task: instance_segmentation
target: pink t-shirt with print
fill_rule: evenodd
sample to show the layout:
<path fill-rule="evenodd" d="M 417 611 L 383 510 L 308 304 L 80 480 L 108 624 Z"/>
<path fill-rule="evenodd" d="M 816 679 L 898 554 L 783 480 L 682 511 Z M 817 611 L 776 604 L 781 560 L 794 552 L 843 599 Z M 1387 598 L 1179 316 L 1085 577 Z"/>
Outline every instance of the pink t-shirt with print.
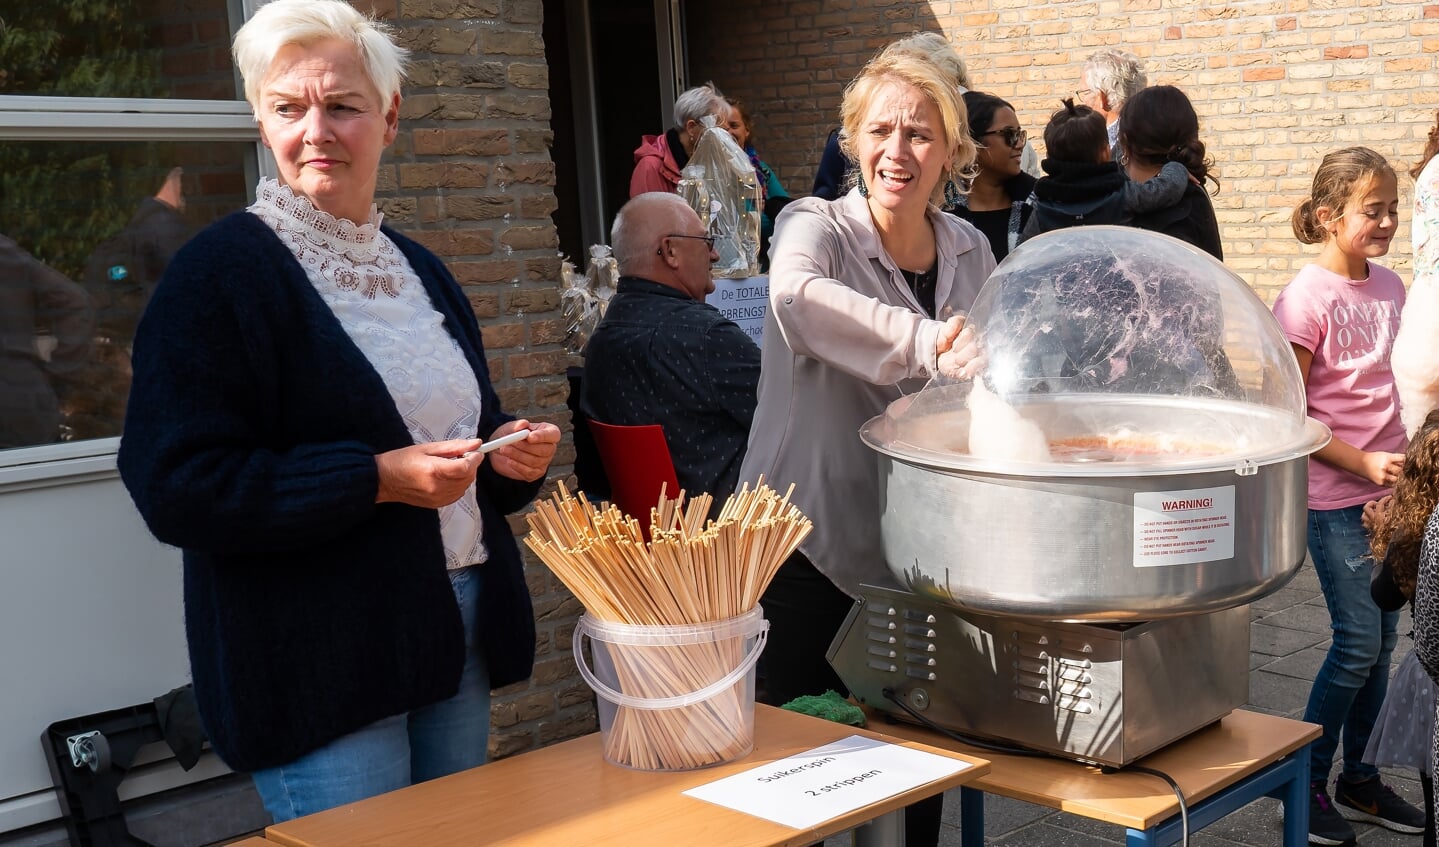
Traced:
<path fill-rule="evenodd" d="M 1307 385 L 1308 414 L 1328 426 L 1336 437 L 1364 451 L 1402 452 L 1406 443 L 1389 359 L 1405 296 L 1403 283 L 1395 272 L 1370 262 L 1368 280 L 1354 281 L 1312 263 L 1304 267 L 1279 295 L 1273 310 L 1288 339 L 1314 353 Z M 1365 479 L 1311 458 L 1309 464 L 1308 507 L 1317 510 L 1332 510 L 1365 503 L 1389 491 Z"/>

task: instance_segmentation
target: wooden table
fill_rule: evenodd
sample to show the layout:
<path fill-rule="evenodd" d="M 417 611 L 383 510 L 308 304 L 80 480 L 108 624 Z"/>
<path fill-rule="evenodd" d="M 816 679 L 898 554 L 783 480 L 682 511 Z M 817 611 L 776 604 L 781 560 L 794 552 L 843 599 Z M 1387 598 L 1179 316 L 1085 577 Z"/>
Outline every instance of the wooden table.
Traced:
<path fill-rule="evenodd" d="M 553 845 L 567 847 L 722 844 L 732 847 L 780 847 L 806 845 L 883 817 L 902 820 L 902 807 L 987 774 L 989 767 L 985 759 L 764 706 L 756 706 L 756 750 L 742 760 L 703 770 L 666 773 L 627 770 L 604 762 L 598 733 L 492 763 L 475 769 L 270 827 L 265 834 L 270 841 L 289 847 L 446 847 L 450 845 Z M 802 831 L 682 795 L 682 791 L 856 734 L 873 737 L 970 763 L 966 770 Z"/>
<path fill-rule="evenodd" d="M 1179 784 L 1189 807 L 1189 828 L 1192 833 L 1262 796 L 1271 796 L 1284 802 L 1284 847 L 1303 847 L 1308 841 L 1308 744 L 1322 733 L 1318 725 L 1238 709 L 1218 722 L 1140 760 L 1136 764 L 1168 773 Z M 1008 755 L 965 745 L 930 730 L 904 723 L 887 723 L 870 712 L 871 726 L 886 733 L 962 753 L 985 756 L 992 763 L 988 773 L 966 785 L 961 791 L 962 843 L 966 847 L 983 845 L 983 793 L 998 794 L 1125 827 L 1129 847 L 1169 844 L 1177 840 L 1180 832 L 1179 804 L 1170 787 L 1156 776 L 1130 771 L 1104 773 L 1100 768 L 1066 760 Z"/>

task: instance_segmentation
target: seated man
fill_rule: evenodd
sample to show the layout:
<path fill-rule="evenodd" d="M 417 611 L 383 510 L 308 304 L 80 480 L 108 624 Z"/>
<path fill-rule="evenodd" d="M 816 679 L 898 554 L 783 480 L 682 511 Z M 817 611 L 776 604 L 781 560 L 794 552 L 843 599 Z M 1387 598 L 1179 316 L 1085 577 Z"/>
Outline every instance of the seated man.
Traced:
<path fill-rule="evenodd" d="M 716 510 L 734 489 L 755 408 L 761 350 L 740 328 L 703 300 L 714 289 L 709 267 L 718 258 L 698 216 L 677 194 L 647 193 L 628 201 L 616 216 L 610 240 L 621 277 L 604 317 L 586 347 L 581 407 L 592 420 L 615 425 L 662 424 L 680 485 L 690 497 L 706 491 L 714 496 Z"/>

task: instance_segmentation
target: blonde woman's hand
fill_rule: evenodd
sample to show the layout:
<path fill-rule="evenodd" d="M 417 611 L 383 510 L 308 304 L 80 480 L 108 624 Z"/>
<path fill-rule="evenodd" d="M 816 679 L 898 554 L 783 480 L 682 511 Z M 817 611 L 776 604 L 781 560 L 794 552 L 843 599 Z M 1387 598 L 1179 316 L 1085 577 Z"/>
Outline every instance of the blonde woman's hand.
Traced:
<path fill-rule="evenodd" d="M 476 452 L 483 442 L 478 439 L 459 439 L 448 441 L 423 443 L 378 454 L 376 460 L 379 482 L 376 503 L 399 502 L 425 508 L 438 508 L 456 502 L 475 480 L 476 471 L 485 458 Z"/>
<path fill-rule="evenodd" d="M 972 377 L 983 368 L 984 360 L 979 347 L 978 338 L 973 328 L 966 325 L 964 316 L 957 315 L 947 319 L 940 331 L 936 347 L 938 373 L 944 376 L 963 379 Z"/>
<path fill-rule="evenodd" d="M 533 423 L 524 419 L 519 419 L 502 425 L 492 433 L 489 441 L 517 431 L 528 428 L 531 432 L 525 439 L 500 447 L 490 454 L 490 461 L 495 472 L 511 479 L 530 482 L 544 477 L 555 454 L 561 435 L 559 428 L 550 423 Z"/>

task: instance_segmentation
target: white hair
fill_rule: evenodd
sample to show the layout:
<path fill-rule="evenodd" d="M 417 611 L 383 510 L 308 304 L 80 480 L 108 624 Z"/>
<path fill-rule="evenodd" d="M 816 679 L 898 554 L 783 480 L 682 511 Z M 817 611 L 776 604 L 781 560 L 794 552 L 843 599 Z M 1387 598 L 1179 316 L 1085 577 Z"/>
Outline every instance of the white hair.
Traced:
<path fill-rule="evenodd" d="M 273 0 L 260 8 L 236 33 L 232 50 L 236 66 L 244 80 L 246 99 L 258 117 L 260 85 L 268 74 L 276 56 L 282 48 L 291 45 L 307 46 L 325 40 L 336 39 L 350 43 L 355 47 L 368 76 L 379 92 L 382 104 L 387 104 L 399 93 L 409 51 L 395 44 L 386 25 L 359 12 L 342 0 Z"/>
<path fill-rule="evenodd" d="M 1105 49 L 1092 54 L 1085 64 L 1084 71 L 1087 85 L 1106 94 L 1112 107 L 1117 110 L 1133 95 L 1147 86 L 1147 77 L 1138 57 L 1126 51 L 1115 49 Z"/>
<path fill-rule="evenodd" d="M 687 214 L 697 216 L 682 197 L 670 192 L 648 192 L 636 196 L 624 204 L 615 217 L 611 232 L 612 253 L 622 274 L 628 269 L 646 264 L 650 255 L 658 246 L 661 238 L 682 227 L 686 221 Z"/>
<path fill-rule="evenodd" d="M 712 82 L 708 82 L 685 91 L 675 101 L 673 112 L 674 123 L 677 128 L 683 129 L 690 120 L 700 121 L 706 115 L 719 115 L 721 122 L 728 119 L 730 106 Z"/>

